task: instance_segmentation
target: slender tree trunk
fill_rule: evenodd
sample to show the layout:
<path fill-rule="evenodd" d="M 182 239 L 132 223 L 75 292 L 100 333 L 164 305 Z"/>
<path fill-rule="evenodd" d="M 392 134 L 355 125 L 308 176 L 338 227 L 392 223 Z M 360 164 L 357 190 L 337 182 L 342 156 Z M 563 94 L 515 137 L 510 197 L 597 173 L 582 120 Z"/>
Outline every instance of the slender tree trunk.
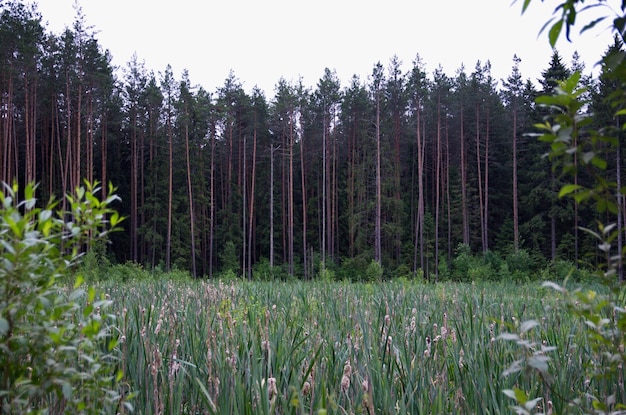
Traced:
<path fill-rule="evenodd" d="M 130 141 L 131 158 L 130 163 L 131 176 L 130 185 L 130 203 L 131 207 L 130 212 L 130 230 L 131 260 L 136 262 L 138 259 L 138 240 L 137 242 L 138 214 L 137 190 L 138 184 L 138 170 L 137 166 L 138 162 L 137 145 L 138 135 L 137 131 L 138 127 L 137 102 L 133 102 L 130 111 L 131 134 Z"/>
<path fill-rule="evenodd" d="M 476 149 L 478 185 L 479 211 L 482 252 L 485 253 L 487 248 L 485 244 L 484 235 L 485 231 L 484 229 L 485 223 L 485 219 L 484 215 L 485 211 L 483 194 L 484 195 L 483 189 L 481 157 L 480 134 L 480 112 L 478 104 L 476 106 Z"/>
<path fill-rule="evenodd" d="M 376 92 L 376 190 L 375 235 L 375 239 L 374 260 L 380 264 L 382 263 L 382 252 L 381 241 L 382 237 L 381 222 L 382 202 L 381 173 L 381 147 L 380 124 L 380 88 L 378 85 Z"/>
<path fill-rule="evenodd" d="M 74 176 L 72 189 L 80 186 L 82 167 L 81 163 L 82 159 L 82 111 L 82 101 L 83 89 L 82 80 L 79 76 L 77 98 L 76 121 L 76 130 L 74 158 L 74 167 L 73 165 Z"/>
<path fill-rule="evenodd" d="M 436 134 L 435 177 L 436 182 L 435 189 L 435 230 L 434 247 L 435 253 L 434 257 L 435 265 L 435 281 L 438 281 L 439 277 L 439 271 L 438 267 L 439 257 L 439 229 L 440 207 L 440 203 L 441 195 L 440 197 L 441 181 L 441 137 L 441 97 L 439 93 L 438 97 L 437 110 L 437 130 Z"/>
<path fill-rule="evenodd" d="M 460 115 L 460 148 L 461 164 L 460 168 L 461 172 L 461 186 L 462 232 L 462 239 L 464 244 L 469 245 L 470 241 L 469 230 L 469 214 L 468 209 L 467 186 L 467 168 L 468 164 L 467 159 L 467 149 L 464 129 L 465 125 L 464 120 L 464 108 L 461 104 Z"/>
<path fill-rule="evenodd" d="M 215 207 L 216 203 L 215 196 L 215 154 L 216 138 L 215 125 L 213 125 L 211 129 L 211 149 L 210 172 L 210 196 L 209 235 L 209 245 L 208 249 L 209 261 L 209 278 L 213 278 L 214 252 L 215 217 Z"/>
<path fill-rule="evenodd" d="M 2 181 L 6 183 L 11 183 L 13 178 L 12 177 L 11 169 L 12 161 L 11 155 L 12 151 L 12 142 L 13 113 L 14 106 L 13 103 L 13 81 L 11 76 L 9 74 L 7 82 L 6 95 L 2 97 L 2 105 L 6 108 L 6 112 L 4 116 L 0 118 L 0 122 L 2 126 Z M 10 73 L 13 65 L 9 65 L 8 72 Z"/>
<path fill-rule="evenodd" d="M 417 248 L 419 244 L 419 268 L 424 269 L 424 208 L 424 170 L 425 148 L 424 138 L 422 132 L 421 108 L 418 102 L 416 110 L 416 125 L 417 147 L 417 154 L 418 164 L 417 168 L 418 174 L 418 200 L 416 226 L 415 239 L 416 237 L 414 259 L 414 275 L 416 275 L 418 267 L 417 264 Z"/>
<path fill-rule="evenodd" d="M 327 189 L 326 185 L 327 179 L 327 135 L 326 112 L 326 106 L 324 102 L 323 113 L 323 132 L 322 143 L 323 147 L 322 164 L 322 181 L 321 185 L 322 189 L 322 197 L 321 201 L 322 209 L 321 238 L 321 252 L 322 264 L 321 263 L 322 270 L 325 266 L 326 256 L 326 237 L 327 205 L 326 201 L 327 193 Z"/>
<path fill-rule="evenodd" d="M 513 214 L 514 250 L 517 254 L 519 250 L 519 218 L 518 195 L 518 181 L 517 150 L 517 98 L 515 98 L 513 113 L 513 142 L 512 144 L 513 148 L 512 152 L 513 186 Z"/>
<path fill-rule="evenodd" d="M 445 144 L 446 148 L 445 153 L 446 157 L 445 162 L 445 172 L 446 170 L 445 180 L 446 184 L 445 189 L 446 197 L 447 219 L 447 236 L 448 244 L 447 263 L 450 264 L 452 259 L 453 250 L 452 243 L 452 217 L 451 206 L 450 183 L 450 156 L 449 133 L 447 117 L 445 119 Z"/>
<path fill-rule="evenodd" d="M 36 181 L 36 142 L 35 138 L 36 126 L 36 87 L 35 82 L 30 82 L 28 75 L 24 75 L 24 112 L 25 134 L 25 182 L 29 183 Z"/>
<path fill-rule="evenodd" d="M 348 254 L 350 258 L 354 258 L 355 252 L 355 240 L 357 227 L 356 223 L 355 200 L 355 190 L 356 148 L 356 130 L 357 126 L 356 113 L 353 114 L 352 129 L 348 137 L 348 176 L 347 180 L 349 229 L 349 241 Z"/>
<path fill-rule="evenodd" d="M 617 267 L 617 277 L 620 281 L 624 281 L 624 268 L 623 264 L 624 254 L 624 246 L 623 242 L 624 228 L 624 217 L 626 213 L 624 209 L 624 196 L 619 189 L 622 189 L 622 141 L 618 140 L 616 155 L 616 183 L 618 191 L 617 192 L 617 205 L 618 209 L 617 220 L 617 227 L 618 231 L 617 240 L 617 256 L 618 260 Z"/>
<path fill-rule="evenodd" d="M 483 193 L 484 193 L 484 212 L 483 217 L 484 225 L 482 226 L 483 232 L 482 238 L 483 242 L 484 252 L 487 252 L 489 249 L 488 230 L 489 230 L 488 224 L 489 218 L 489 153 L 490 119 L 490 114 L 487 108 L 486 115 L 485 147 L 484 170 L 484 177 L 485 177 Z"/>
<path fill-rule="evenodd" d="M 306 177 L 305 160 L 305 141 L 303 132 L 301 132 L 300 143 L 300 156 L 301 178 L 302 207 L 302 238 L 303 248 L 304 276 L 305 280 L 311 279 L 308 270 L 308 259 L 307 254 L 308 250 L 307 243 L 307 197 L 305 177 Z"/>
<path fill-rule="evenodd" d="M 257 135 L 256 118 L 256 113 L 255 116 L 255 125 L 253 135 L 252 169 L 251 176 L 251 187 L 249 199 L 250 199 L 249 207 L 248 230 L 248 262 L 249 266 L 248 275 L 248 279 L 252 279 L 252 253 L 253 231 L 253 225 L 255 194 L 256 170 Z"/>
<path fill-rule="evenodd" d="M 167 127 L 168 151 L 168 202 L 166 248 L 166 270 L 168 273 L 171 269 L 172 229 L 173 199 L 173 136 L 170 104 L 168 101 Z"/>
<path fill-rule="evenodd" d="M 242 277 L 246 277 L 248 275 L 247 246 L 247 206 L 248 202 L 247 197 L 247 176 L 246 178 L 247 170 L 246 161 L 247 135 L 244 134 L 243 139 L 243 145 L 244 151 L 242 163 L 243 165 L 243 183 L 242 190 L 243 194 L 242 201 L 243 204 L 242 211 Z"/>
<path fill-rule="evenodd" d="M 195 229 L 195 225 L 194 204 L 191 168 L 189 136 L 188 108 L 185 104 L 185 112 L 187 113 L 185 119 L 185 143 L 187 171 L 188 194 L 189 204 L 190 229 L 191 243 L 191 256 L 192 274 L 193 278 L 197 278 L 196 261 L 196 252 Z"/>
<path fill-rule="evenodd" d="M 101 194 L 102 200 L 105 200 L 107 196 L 107 168 L 108 146 L 107 129 L 108 125 L 107 120 L 108 119 L 106 111 L 101 115 L 101 164 L 102 196 Z"/>
<path fill-rule="evenodd" d="M 555 206 L 555 202 L 556 201 L 552 200 L 550 216 L 551 218 L 550 225 L 551 247 L 551 260 L 554 261 L 556 260 L 556 221 Z M 553 170 L 550 168 L 551 174 L 550 179 L 552 194 L 556 194 L 557 191 L 556 186 L 556 178 Z"/>
<path fill-rule="evenodd" d="M 293 117 L 293 111 L 290 111 L 289 120 L 289 165 L 288 188 L 288 253 L 289 273 L 290 277 L 294 275 L 294 193 L 293 195 L 294 187 L 293 156 L 293 150 L 295 138 L 294 136 Z"/>
<path fill-rule="evenodd" d="M 274 153 L 276 149 L 272 144 L 270 150 L 270 198 L 269 202 L 270 212 L 270 229 L 269 240 L 270 250 L 269 255 L 270 267 L 273 271 L 274 265 L 274 205 Z"/>
<path fill-rule="evenodd" d="M 579 231 L 578 203 L 574 203 L 574 264 L 578 269 L 579 249 Z M 574 184 L 577 188 L 578 184 L 578 161 L 577 152 L 574 152 L 573 158 L 574 168 Z M 576 134 L 574 134 L 574 138 L 573 147 L 577 148 L 578 145 L 576 137 Z M 618 185 L 618 189 L 620 188 Z"/>

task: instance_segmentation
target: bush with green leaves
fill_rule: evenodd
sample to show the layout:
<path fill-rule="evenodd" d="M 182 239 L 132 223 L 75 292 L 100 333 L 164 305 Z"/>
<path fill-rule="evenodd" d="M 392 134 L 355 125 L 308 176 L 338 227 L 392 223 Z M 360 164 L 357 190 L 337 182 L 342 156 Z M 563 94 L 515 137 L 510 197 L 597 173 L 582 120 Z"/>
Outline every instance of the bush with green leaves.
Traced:
<path fill-rule="evenodd" d="M 594 128 L 594 116 L 589 112 L 588 89 L 581 81 L 581 75 L 577 72 L 558 84 L 553 95 L 537 97 L 537 103 L 550 108 L 552 114 L 536 126 L 541 132 L 537 137 L 549 146 L 547 156 L 552 160 L 554 172 L 572 181 L 561 186 L 559 197 L 572 197 L 577 204 L 591 204 L 598 214 L 597 229 L 581 229 L 596 239 L 598 250 L 595 254 L 597 266 L 594 275 L 602 289 L 569 288 L 567 277 L 564 283 L 545 282 L 543 286 L 551 288 L 558 294 L 560 312 L 576 318 L 585 330 L 585 337 L 576 341 L 568 337 L 536 341 L 541 325 L 537 320 L 528 320 L 500 337 L 518 344 L 517 358 L 504 373 L 509 376 L 534 376 L 542 386 L 533 391 L 514 388 L 504 392 L 516 402 L 512 409 L 519 415 L 553 411 L 554 402 L 545 397 L 551 396 L 560 401 L 556 413 L 626 414 L 626 391 L 624 387 L 626 331 L 626 288 L 623 283 L 623 263 L 626 252 L 621 243 L 625 229 L 621 218 L 626 189 L 621 183 L 622 170 L 621 166 L 623 133 L 626 128 L 622 118 L 626 113 L 626 53 L 623 49 L 623 41 L 626 34 L 626 1 L 622 1 L 621 15 L 614 11 L 613 27 L 619 47 L 612 47 L 602 60 L 602 80 L 612 87 L 605 103 L 614 111 L 612 120 L 604 127 Z M 563 28 L 568 36 L 582 12 L 604 5 L 602 0 L 583 5 L 584 0 L 564 0 L 555 10 L 556 16 L 548 23 L 550 43 L 554 46 Z M 570 380 L 571 390 L 575 392 L 575 398 L 563 399 L 564 392 L 555 388 L 555 379 L 568 372 L 567 362 L 559 361 L 559 356 L 576 348 L 585 348 L 585 369 Z M 584 25 L 582 32 L 591 29 L 609 15 Z M 615 157 L 615 171 L 608 171 L 610 157 Z M 588 180 L 583 182 L 576 179 L 580 172 L 584 172 Z M 522 5 L 525 11 L 532 0 L 525 0 Z M 545 396 L 532 396 L 542 389 Z"/>
<path fill-rule="evenodd" d="M 110 186 L 106 200 L 99 200 L 97 196 L 101 189 L 95 184 L 86 183 L 62 201 L 51 200 L 41 207 L 35 196 L 36 186 L 30 183 L 22 190 L 16 185 L 5 185 L 0 194 L 0 411 L 8 414 L 33 413 L 58 414 L 62 413 L 113 414 L 123 412 L 130 407 L 122 387 L 123 373 L 120 369 L 118 341 L 114 317 L 106 313 L 111 301 L 98 295 L 94 289 L 81 287 L 83 280 L 79 275 L 72 287 L 69 283 L 85 249 L 95 240 L 103 240 L 122 218 L 109 206 L 118 199 Z"/>

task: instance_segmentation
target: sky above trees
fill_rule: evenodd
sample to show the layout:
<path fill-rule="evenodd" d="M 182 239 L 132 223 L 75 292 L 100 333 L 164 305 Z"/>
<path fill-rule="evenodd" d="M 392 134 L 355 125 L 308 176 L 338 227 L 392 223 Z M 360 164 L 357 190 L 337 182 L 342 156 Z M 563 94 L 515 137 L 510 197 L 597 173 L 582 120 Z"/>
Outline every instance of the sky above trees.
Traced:
<path fill-rule="evenodd" d="M 162 72 L 169 63 L 177 75 L 188 68 L 191 81 L 211 90 L 220 85 L 232 69 L 248 91 L 257 86 L 271 97 L 280 77 L 296 82 L 301 76 L 304 86 L 314 86 L 327 68 L 335 69 L 345 87 L 354 73 L 364 80 L 371 74 L 374 63 L 379 61 L 386 66 L 392 56 L 397 55 L 407 71 L 418 53 L 430 72 L 440 65 L 451 76 L 462 65 L 471 71 L 478 60 L 491 62 L 495 80 L 505 79 L 511 71 L 514 53 L 522 59 L 520 69 L 524 77 L 536 81 L 550 60 L 551 52 L 546 36 L 537 36 L 556 2 L 533 2 L 528 12 L 522 17 L 520 1 L 501 0 L 387 1 L 322 0 L 305 2 L 282 0 L 244 0 L 199 2 L 192 0 L 169 2 L 149 0 L 80 0 L 88 24 L 93 25 L 102 46 L 110 50 L 114 65 L 124 68 L 135 52 L 151 71 Z M 563 41 L 558 44 L 559 51 L 566 61 L 570 60 L 574 50 L 578 51 L 590 72 L 598 73 L 594 65 L 611 42 L 611 33 L 602 26 L 595 33 L 582 37 L 574 36 L 575 47 Z M 52 31 L 57 33 L 74 21 L 74 0 L 39 0 L 39 9 Z M 608 6 L 619 2 L 610 0 Z"/>

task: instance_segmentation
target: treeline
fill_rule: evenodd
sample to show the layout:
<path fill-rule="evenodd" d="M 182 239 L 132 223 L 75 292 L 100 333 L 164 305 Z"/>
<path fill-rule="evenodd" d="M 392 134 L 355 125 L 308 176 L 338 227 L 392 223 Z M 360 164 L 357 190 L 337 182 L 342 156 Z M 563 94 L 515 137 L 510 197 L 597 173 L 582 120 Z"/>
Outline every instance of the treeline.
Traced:
<path fill-rule="evenodd" d="M 194 276 L 212 276 L 224 271 L 252 277 L 253 270 L 309 278 L 340 265 L 357 273 L 367 271 L 373 260 L 394 275 L 423 275 L 432 280 L 461 252 L 510 254 L 524 252 L 531 263 L 540 264 L 559 259 L 579 262 L 581 252 L 593 252 L 593 240 L 577 230 L 579 226 L 592 226 L 595 214 L 557 196 L 559 174 L 543 156 L 547 148 L 527 133 L 552 110 L 535 105 L 537 95 L 549 93 L 573 71 L 585 69 L 576 58 L 567 66 L 556 50 L 537 85 L 521 75 L 516 56 L 507 80 L 493 79 L 489 63 L 478 62 L 472 71 L 460 67 L 452 78 L 440 68 L 429 75 L 418 55 L 409 73 L 402 72 L 400 58 L 393 58 L 385 67 L 377 62 L 366 81 L 354 76 L 348 85 L 342 85 L 335 72 L 327 69 L 313 88 L 279 79 L 271 100 L 258 88 L 246 93 L 233 72 L 215 92 L 193 84 L 185 71 L 178 79 L 169 66 L 155 75 L 135 56 L 118 75 L 80 9 L 72 26 L 59 34 L 47 32 L 35 7 L 18 2 L 0 3 L 0 180 L 38 183 L 41 196 L 60 196 L 87 179 L 114 183 L 124 203 L 116 208 L 127 217 L 122 232 L 115 233 L 107 250 L 117 262 L 133 261 L 150 268 L 189 270 Z M 612 88 L 600 78 L 587 77 L 589 110 L 595 112 L 598 125 L 613 112 L 602 101 Z M 615 176 L 616 168 L 609 164 L 606 175 Z M 582 170 L 577 180 L 586 180 Z"/>

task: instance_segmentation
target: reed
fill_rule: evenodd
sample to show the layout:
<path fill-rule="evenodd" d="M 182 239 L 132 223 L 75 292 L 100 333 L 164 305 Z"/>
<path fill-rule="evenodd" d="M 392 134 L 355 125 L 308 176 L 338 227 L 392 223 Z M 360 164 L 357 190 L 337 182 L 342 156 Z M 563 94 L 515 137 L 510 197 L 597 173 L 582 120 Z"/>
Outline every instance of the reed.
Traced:
<path fill-rule="evenodd" d="M 137 392 L 134 404 L 138 413 L 301 414 L 327 413 L 348 414 L 442 414 L 457 413 L 486 414 L 509 413 L 511 401 L 502 391 L 516 387 L 543 396 L 560 410 L 586 385 L 579 375 L 585 362 L 585 339 L 579 323 L 554 310 L 548 296 L 541 296 L 540 286 L 501 284 L 425 284 L 394 282 L 375 284 L 356 284 L 325 282 L 225 282 L 212 281 L 162 282 L 146 281 L 101 287 L 114 299 L 122 338 L 123 368 L 130 390 Z M 555 345 L 551 364 L 568 368 L 557 372 L 551 390 L 534 390 L 539 386 L 522 372 L 514 376 L 501 376 L 514 360 L 516 351 L 510 342 L 497 340 L 498 336 L 523 322 L 529 315 L 541 321 L 540 328 L 528 333 L 529 340 Z"/>

